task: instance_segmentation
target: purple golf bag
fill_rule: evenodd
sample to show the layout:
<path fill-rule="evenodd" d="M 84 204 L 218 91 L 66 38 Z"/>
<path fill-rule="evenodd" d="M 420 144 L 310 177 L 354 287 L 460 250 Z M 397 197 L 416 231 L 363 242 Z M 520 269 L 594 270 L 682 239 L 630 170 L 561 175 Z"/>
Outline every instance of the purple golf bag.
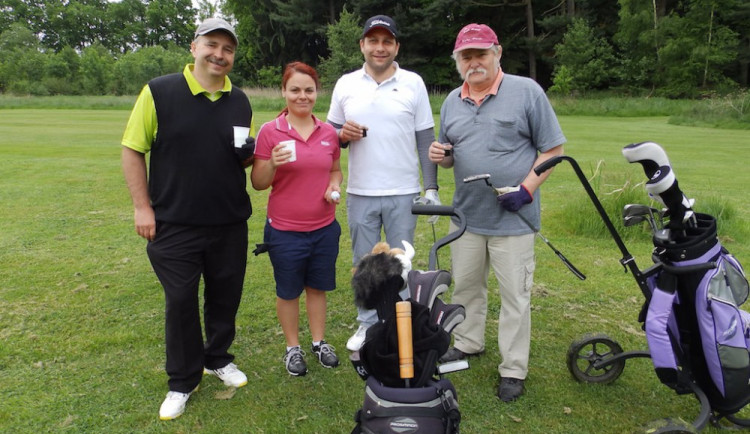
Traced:
<path fill-rule="evenodd" d="M 741 417 L 738 413 L 750 403 L 750 314 L 739 308 L 748 297 L 748 283 L 741 265 L 718 241 L 715 217 L 693 211 L 694 200 L 687 198 L 679 187 L 675 173 L 663 149 L 654 142 L 642 142 L 626 146 L 622 152 L 629 162 L 641 164 L 647 177 L 646 189 L 650 197 L 667 207 L 661 211 L 646 205 L 636 205 L 632 209 L 644 210 L 640 221 L 646 221 L 650 216 L 653 235 L 653 265 L 642 270 L 637 265 L 577 162 L 569 156 L 556 156 L 533 168 L 538 176 L 563 161 L 569 162 L 622 254 L 621 265 L 631 272 L 645 300 L 638 318 L 646 332 L 649 351 L 624 351 L 618 343 L 605 334 L 587 334 L 570 345 L 567 355 L 568 370 L 577 381 L 607 385 L 620 377 L 628 358 L 651 358 L 659 381 L 681 394 L 693 393 L 700 403 L 700 413 L 692 423 L 670 418 L 652 422 L 645 431 L 658 434 L 694 432 L 701 430 L 709 423 L 718 426 L 726 421 L 740 427 L 750 427 L 750 419 Z M 659 228 L 654 222 L 655 213 L 668 220 Z M 623 210 L 623 219 L 632 217 L 627 206 Z"/>
<path fill-rule="evenodd" d="M 668 243 L 655 238 L 655 256 L 664 267 L 648 280 L 653 290 L 646 315 L 645 328 L 652 360 L 659 380 L 679 393 L 691 392 L 690 383 L 694 381 L 706 394 L 712 409 L 720 414 L 734 414 L 750 402 L 750 314 L 739 308 L 748 298 L 748 282 L 738 261 L 722 247 L 716 235 L 716 221 L 709 215 L 696 213 L 697 227 L 687 229 L 685 235 Z"/>

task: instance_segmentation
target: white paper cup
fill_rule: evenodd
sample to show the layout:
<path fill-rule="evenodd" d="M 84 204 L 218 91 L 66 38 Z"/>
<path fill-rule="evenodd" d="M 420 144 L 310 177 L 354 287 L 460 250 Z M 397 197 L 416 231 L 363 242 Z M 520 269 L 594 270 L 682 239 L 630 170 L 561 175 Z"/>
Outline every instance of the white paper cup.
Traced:
<path fill-rule="evenodd" d="M 281 141 L 279 144 L 283 146 L 292 152 L 291 156 L 288 161 L 292 162 L 296 161 L 296 144 L 295 140 L 287 140 L 285 141 Z"/>
<path fill-rule="evenodd" d="M 245 140 L 249 137 L 250 132 L 250 128 L 248 127 L 237 126 L 233 126 L 234 136 L 234 147 L 241 148 L 245 144 Z"/>

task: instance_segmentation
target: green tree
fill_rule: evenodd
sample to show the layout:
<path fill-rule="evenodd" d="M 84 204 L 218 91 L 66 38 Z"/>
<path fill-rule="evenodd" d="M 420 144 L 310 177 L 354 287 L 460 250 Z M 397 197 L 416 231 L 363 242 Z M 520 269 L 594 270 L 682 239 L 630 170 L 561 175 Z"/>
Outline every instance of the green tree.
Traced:
<path fill-rule="evenodd" d="M 110 50 L 115 53 L 126 53 L 146 45 L 148 29 L 145 18 L 146 12 L 146 5 L 140 0 L 121 0 L 123 1 L 110 3 L 106 12 L 106 25 L 105 30 L 108 36 L 102 43 Z"/>
<path fill-rule="evenodd" d="M 130 95 L 137 94 L 147 82 L 153 78 L 170 73 L 181 72 L 185 65 L 193 60 L 186 48 L 173 46 L 168 49 L 160 46 L 153 46 L 144 48 L 125 54 L 115 63 L 113 71 L 113 83 L 116 93 Z"/>
<path fill-rule="evenodd" d="M 361 66 L 363 62 L 363 58 L 358 45 L 351 42 L 358 39 L 361 34 L 361 27 L 356 16 L 347 11 L 345 7 L 339 18 L 338 22 L 327 26 L 326 35 L 331 55 L 326 58 L 320 59 L 318 70 L 323 86 L 332 90 L 334 84 L 342 74 L 349 72 Z"/>
<path fill-rule="evenodd" d="M 195 18 L 196 10 L 193 8 L 191 0 L 152 0 L 147 3 L 145 19 L 147 31 L 146 34 L 146 40 L 141 42 L 141 46 L 161 45 L 166 47 L 170 43 L 183 47 L 188 47 L 194 36 L 195 26 Z"/>
<path fill-rule="evenodd" d="M 0 89 L 20 94 L 30 94 L 43 95 L 48 93 L 41 82 L 44 76 L 46 61 L 46 56 L 39 49 L 39 41 L 32 31 L 19 23 L 15 23 L 0 34 Z"/>
<path fill-rule="evenodd" d="M 583 18 L 576 18 L 563 38 L 562 43 L 558 44 L 555 49 L 559 63 L 555 69 L 556 75 L 560 73 L 562 66 L 566 68 L 564 79 L 569 82 L 570 90 L 582 92 L 587 90 L 601 88 L 610 83 L 614 56 L 612 48 L 604 38 L 595 35 L 593 30 Z"/>
<path fill-rule="evenodd" d="M 83 49 L 81 56 L 81 69 L 82 93 L 90 95 L 100 95 L 113 93 L 113 77 L 114 59 L 110 52 L 101 44 L 97 43 Z"/>
<path fill-rule="evenodd" d="M 50 94 L 81 94 L 80 70 L 81 59 L 77 52 L 70 46 L 66 46 L 56 53 L 52 52 L 47 55 L 46 69 L 43 80 L 44 85 Z"/>
<path fill-rule="evenodd" d="M 701 94 L 717 90 L 725 92 L 736 85 L 725 75 L 724 71 L 736 57 L 737 34 L 723 24 L 719 11 L 732 1 L 712 0 L 708 2 L 702 0 L 686 1 L 686 8 L 683 14 L 673 12 L 663 20 L 662 27 L 664 42 L 658 51 L 661 71 L 658 82 L 664 95 L 671 97 L 695 97 Z"/>
<path fill-rule="evenodd" d="M 656 85 L 654 80 L 657 71 L 659 46 L 658 29 L 660 17 L 656 15 L 658 10 L 652 7 L 652 0 L 619 0 L 620 6 L 620 26 L 614 37 L 614 41 L 618 49 L 621 68 L 620 72 L 624 79 L 624 83 L 631 89 L 652 88 Z"/>
<path fill-rule="evenodd" d="M 108 4 L 106 0 L 82 0 L 63 2 L 47 0 L 45 6 L 44 25 L 42 42 L 45 46 L 58 50 L 65 46 L 70 46 L 79 50 L 97 41 L 101 41 L 107 38 L 104 23 L 105 12 Z"/>

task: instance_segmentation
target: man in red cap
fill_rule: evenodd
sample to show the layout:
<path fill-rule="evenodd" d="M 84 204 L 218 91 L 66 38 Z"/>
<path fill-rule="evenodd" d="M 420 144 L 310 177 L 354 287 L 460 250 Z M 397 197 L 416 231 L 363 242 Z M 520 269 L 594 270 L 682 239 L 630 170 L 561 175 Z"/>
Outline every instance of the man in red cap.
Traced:
<path fill-rule="evenodd" d="M 539 188 L 550 172 L 537 176 L 532 169 L 547 159 L 563 153 L 564 136 L 551 106 L 540 86 L 531 79 L 504 73 L 500 65 L 502 48 L 494 31 L 484 24 L 468 24 L 458 34 L 452 54 L 464 83 L 448 95 L 441 109 L 439 140 L 430 145 L 429 159 L 445 168 L 453 168 L 455 183 L 453 206 L 463 211 L 467 219 L 467 232 L 451 244 L 453 278 L 455 286 L 452 302 L 466 307 L 466 320 L 456 327 L 454 345 L 441 358 L 441 362 L 457 360 L 484 352 L 488 286 L 487 281 L 490 266 L 498 279 L 501 302 L 498 330 L 498 344 L 502 360 L 498 367 L 500 375 L 498 397 L 504 402 L 516 400 L 523 392 L 527 374 L 530 342 L 530 298 L 535 265 L 533 229 L 523 221 L 519 214 L 536 227 L 540 226 Z M 478 174 L 490 174 L 493 186 L 506 186 L 500 190 L 506 194 L 497 195 L 483 183 L 463 183 L 464 178 Z"/>

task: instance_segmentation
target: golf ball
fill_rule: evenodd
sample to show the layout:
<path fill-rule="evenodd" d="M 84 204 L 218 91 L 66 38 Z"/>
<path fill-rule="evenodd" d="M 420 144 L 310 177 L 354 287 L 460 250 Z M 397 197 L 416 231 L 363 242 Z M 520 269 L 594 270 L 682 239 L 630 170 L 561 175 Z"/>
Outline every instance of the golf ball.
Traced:
<path fill-rule="evenodd" d="M 331 194 L 331 199 L 335 201 L 340 199 L 340 193 L 337 191 L 333 191 Z"/>

